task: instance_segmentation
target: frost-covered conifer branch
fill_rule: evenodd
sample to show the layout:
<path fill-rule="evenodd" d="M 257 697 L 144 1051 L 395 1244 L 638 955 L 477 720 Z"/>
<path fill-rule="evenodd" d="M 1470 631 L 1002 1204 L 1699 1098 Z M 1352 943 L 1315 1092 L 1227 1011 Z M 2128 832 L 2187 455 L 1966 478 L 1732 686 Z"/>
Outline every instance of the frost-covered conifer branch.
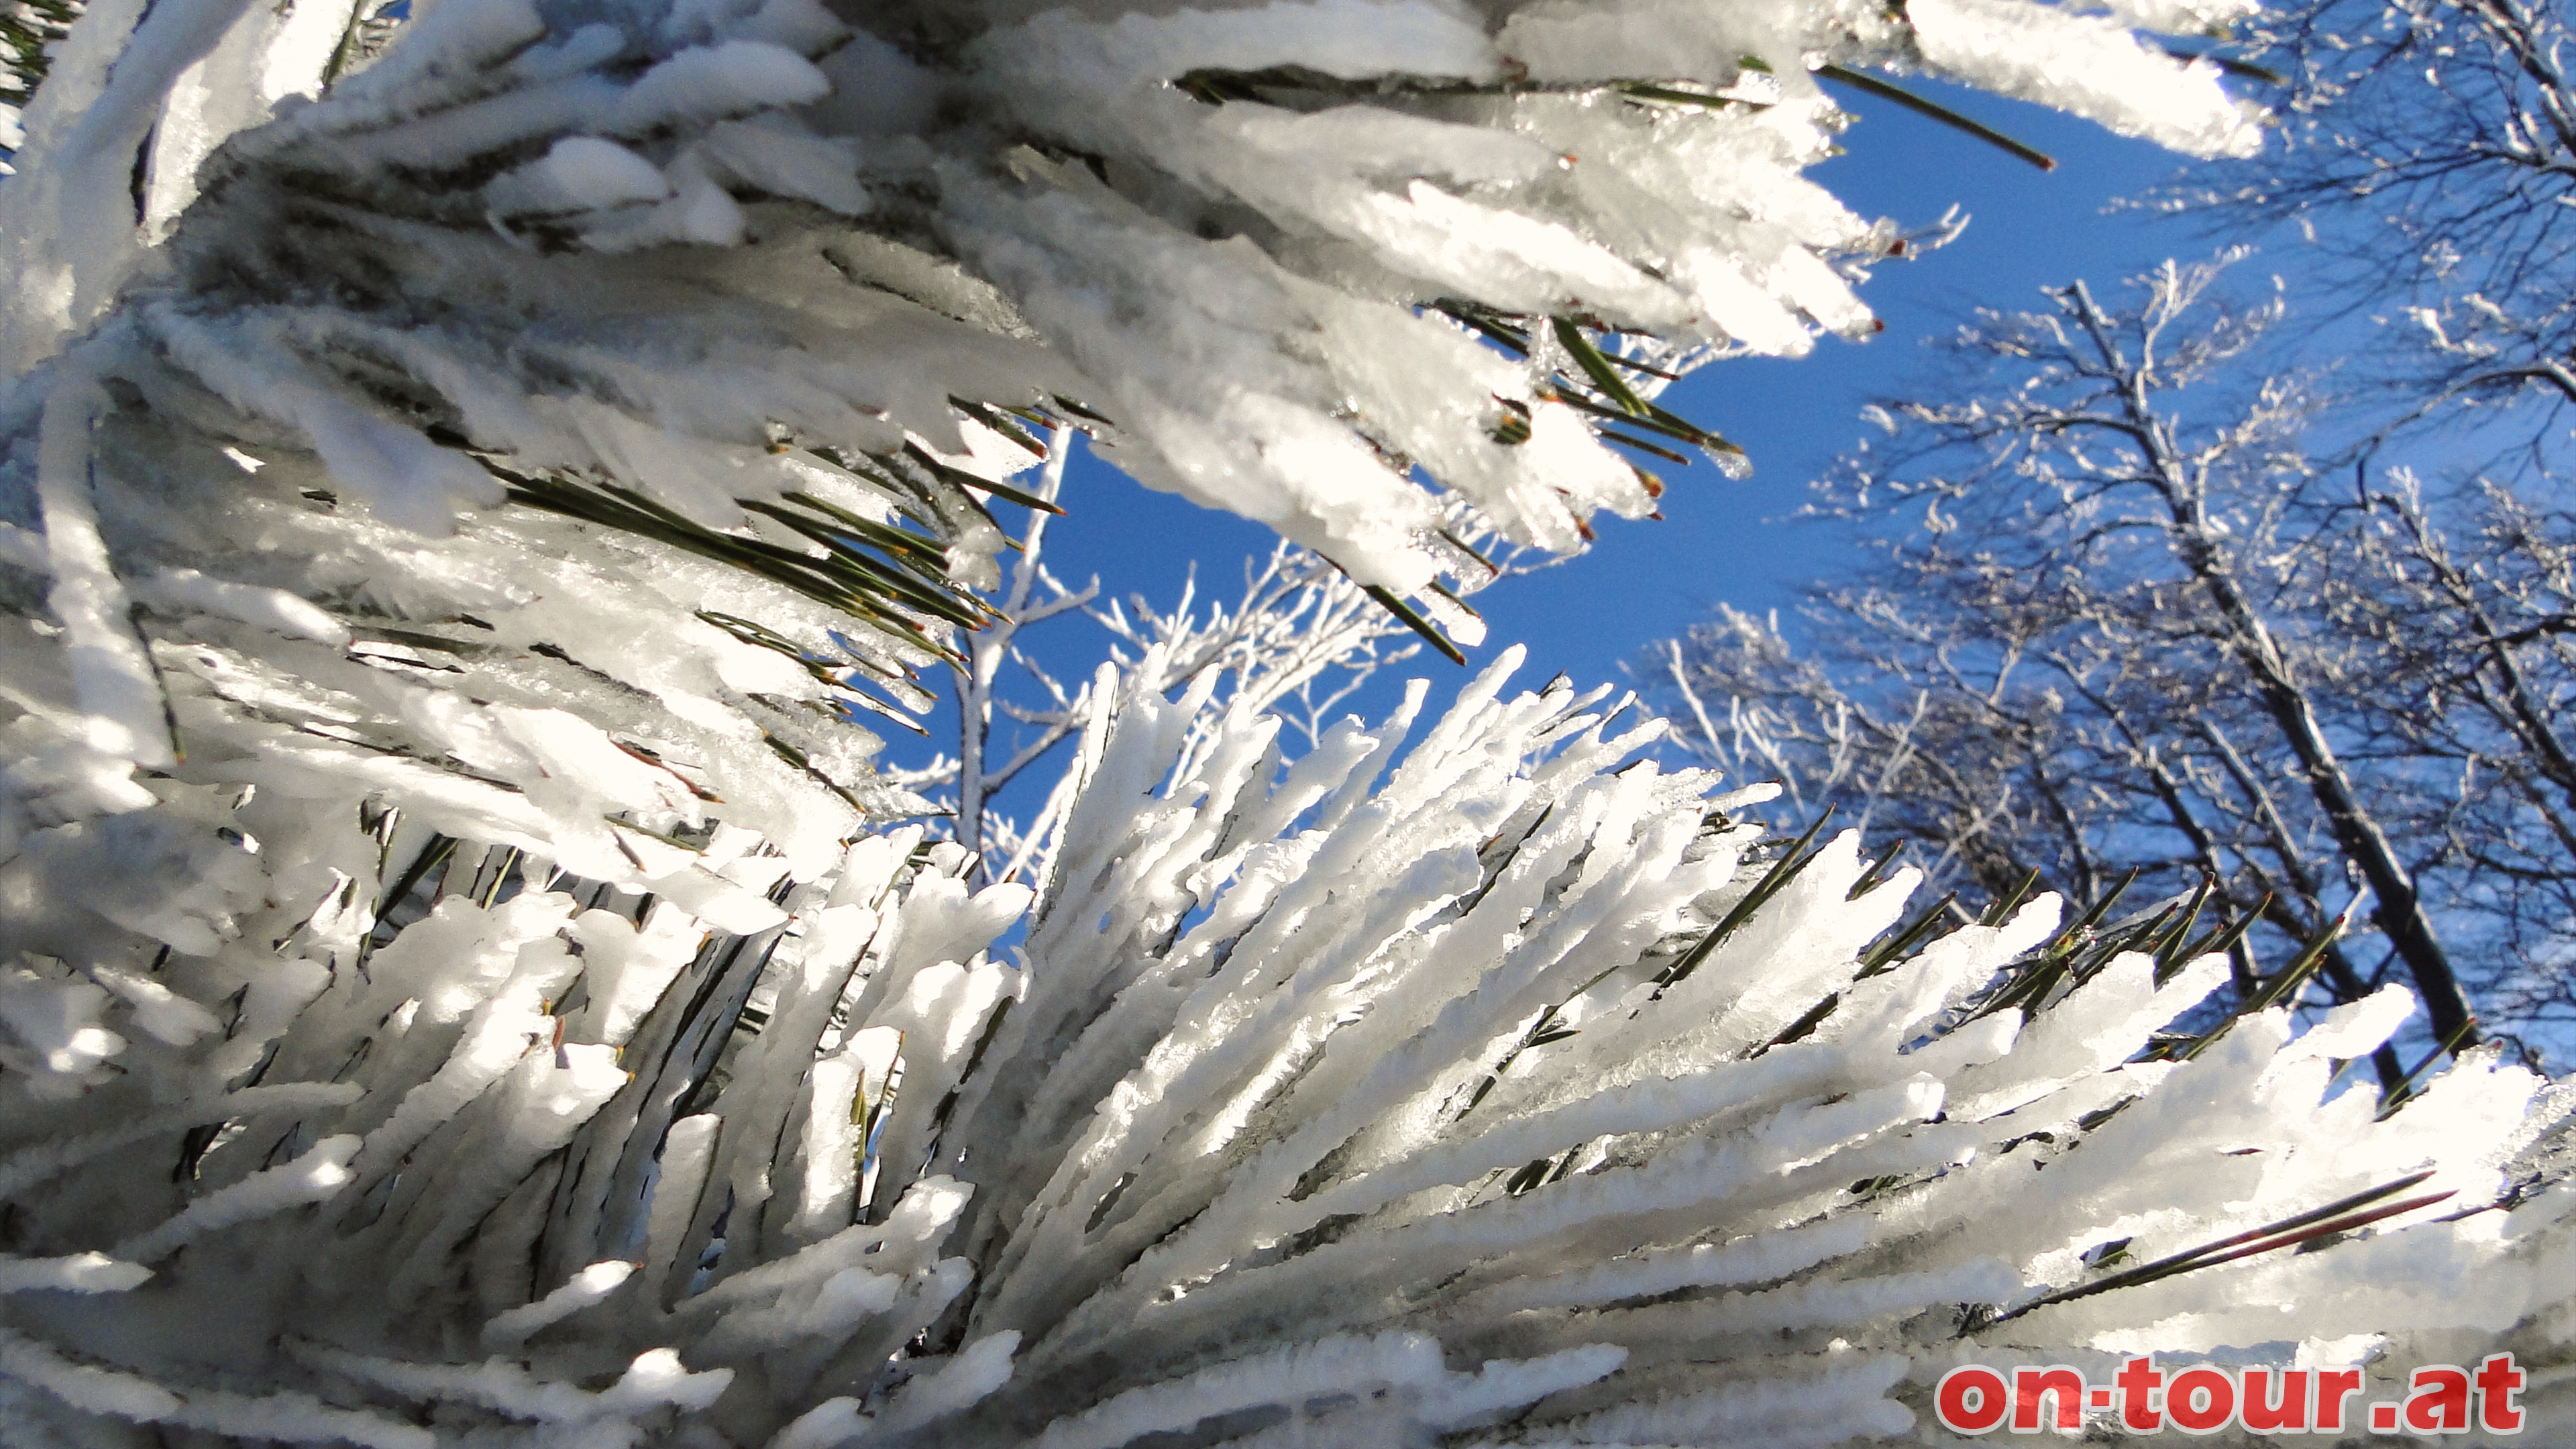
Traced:
<path fill-rule="evenodd" d="M 1115 418 L 1126 463 L 1151 482 L 1270 521 L 1372 584 L 1412 594 L 1453 565 L 1416 469 L 1522 543 L 1569 551 L 1596 509 L 1645 513 L 1653 489 L 1596 437 L 1602 420 L 1707 441 L 1641 402 L 1594 336 L 1639 333 L 1724 349 L 1787 353 L 1869 321 L 1834 265 L 1882 254 L 1891 239 L 1797 177 L 1842 125 L 1808 66 L 1916 68 L 2054 102 L 2195 150 L 2242 149 L 2253 132 L 2207 68 L 2185 69 L 2108 21 L 2038 5 L 1941 3 L 1919 16 L 1751 15 L 1343 0 L 1210 12 L 1180 5 L 1098 21 L 961 5 L 834 15 L 805 0 L 560 18 L 520 0 L 441 4 L 377 61 L 352 42 L 379 19 L 324 0 L 274 11 L 207 1 L 94 16 L 31 108 L 5 235 L 19 288 L 4 332 L 13 372 L 55 355 L 115 313 L 139 347 L 241 413 L 335 460 L 351 491 L 397 522 L 429 525 L 500 498 L 454 451 L 615 483 L 709 528 L 745 527 L 739 505 L 811 489 L 762 445 L 817 447 L 936 513 L 956 582 L 990 584 L 974 492 L 997 478 L 946 456 L 1017 429 L 1001 410 Z M 1527 366 L 1497 356 L 1421 307 L 1445 311 L 1532 354 Z M 627 345 L 645 306 L 656 345 Z"/>
<path fill-rule="evenodd" d="M 0 150 L 15 151 L 24 138 L 18 119 L 29 96 L 43 77 L 49 61 L 49 48 L 63 39 L 82 8 L 77 0 L 16 0 L 0 13 Z"/>
<path fill-rule="evenodd" d="M 1451 507 L 1518 544 L 1569 550 L 1595 513 L 1653 506 L 1600 428 L 1703 442 L 1653 405 L 1652 368 L 1867 326 L 1845 274 L 1889 239 L 1798 176 L 1840 128 L 1812 65 L 1923 70 L 2057 103 L 2195 150 L 2243 146 L 2247 115 L 2121 24 L 2202 25 L 2221 12 L 1915 0 L 1904 11 L 1348 0 L 1090 14 L 988 4 L 546 6 L 438 0 L 383 42 L 388 9 L 161 0 L 92 8 L 54 56 L 0 203 L 10 277 L 0 413 L 0 1037 L 0 1443 L 767 1446 L 1202 1443 L 1827 1443 L 1904 1431 L 1943 1363 L 2212 1349 L 2342 1362 L 2358 1322 L 2407 1355 L 2504 1332 L 2536 1368 L 2562 1364 L 2564 1092 L 2473 1052 L 2384 1120 L 2332 1075 L 2405 1017 L 2390 994 L 2298 1037 L 2256 1013 L 2184 1061 L 2148 1050 L 2224 965 L 2056 949 L 2051 901 L 1926 942 L 1847 836 L 1779 862 L 1708 777 L 1635 760 L 1657 731 L 1564 686 L 1511 696 L 1496 669 L 1409 747 L 1424 690 L 1380 724 L 1333 723 L 1288 761 L 1275 706 L 1324 636 L 1385 627 L 1337 592 L 1273 638 L 1243 621 L 1132 620 L 1144 653 L 1095 680 L 1051 821 L 980 887 L 966 847 L 876 825 L 925 804 L 877 773 L 854 711 L 910 709 L 1001 582 L 995 500 L 1047 450 L 1028 428 L 1089 425 L 1146 480 L 1258 517 L 1391 599 L 1474 563 Z M 2391 1217 L 2357 1240 L 2052 1302 L 2118 1251 L 2148 1262 L 2423 1173 L 2475 1218 Z"/>
<path fill-rule="evenodd" d="M 1082 782 L 1045 890 L 965 884 L 966 852 L 907 830 L 861 842 L 809 875 L 782 857 L 743 853 L 724 867 L 775 907 L 721 924 L 678 901 L 534 870 L 448 869 L 430 912 L 351 968 L 331 969 L 318 919 L 231 1002 L 211 966 L 140 979 L 34 962 L 5 994 L 9 1029 L 69 1028 L 9 1071 L 0 1192 L 13 1205 L 0 1381 L 9 1443 L 101 1442 L 117 1423 L 199 1427 L 220 1442 L 1100 1445 L 1180 1433 L 1194 1443 L 1831 1444 L 1904 1432 L 1949 1363 L 2076 1362 L 2105 1376 L 2125 1354 L 2233 1352 L 2312 1366 L 2456 1358 L 2500 1342 L 2543 1371 L 2564 1358 L 2553 1315 L 2576 1281 L 2562 1156 L 2569 1091 L 2472 1051 L 2392 1114 L 2338 1069 L 2401 1025 L 2412 1004 L 2393 987 L 2294 1037 L 2279 1009 L 2248 1012 L 2183 1051 L 2158 1036 L 2228 975 L 2184 937 L 2059 932 L 2053 898 L 1931 940 L 1902 928 L 1916 872 L 1878 879 L 1847 832 L 1784 869 L 1745 866 L 1761 828 L 1725 823 L 1752 795 L 1634 760 L 1657 727 L 1625 728 L 1568 686 L 1509 696 L 1498 667 L 1408 749 L 1421 691 L 1379 726 L 1346 725 L 1283 768 L 1276 718 L 1113 687 L 1081 746 Z M 2323 1250 L 2120 1278 L 2119 1272 L 2358 1200 L 2404 1209 Z M 314 816 L 262 856 L 372 843 L 357 820 Z M 2545 1371 L 2526 1402 L 2553 1425 L 2568 1409 Z M 986 950 L 1026 910 L 1017 965 Z"/>
<path fill-rule="evenodd" d="M 525 849 L 590 879 L 638 883 L 686 873 L 710 820 L 755 830 L 795 858 L 914 803 L 864 771 L 874 743 L 839 726 L 849 712 L 911 708 L 954 627 L 984 619 L 1004 538 L 986 505 L 1044 450 L 1022 423 L 1112 418 L 1118 458 L 1149 481 L 1269 520 L 1367 584 L 1441 610 L 1440 569 L 1479 574 L 1417 468 L 1508 540 L 1571 549 L 1595 509 L 1650 510 L 1651 486 L 1592 433 L 1604 410 L 1648 431 L 1662 420 L 1593 339 L 1634 330 L 1703 349 L 1804 350 L 1814 332 L 1867 322 L 1836 262 L 1874 256 L 1886 238 L 1800 176 L 1842 122 L 1803 71 L 1807 57 L 1927 69 L 2054 100 L 2190 148 L 2241 146 L 2251 125 L 2207 70 L 2179 67 L 2106 20 L 2002 0 L 1942 0 L 1914 18 L 1644 6 L 1470 10 L 1411 0 L 1332 0 L 1213 12 L 1180 5 L 1098 21 L 949 5 L 832 14 L 805 0 L 555 13 L 521 0 L 440 0 L 375 52 L 379 10 L 174 0 L 90 11 L 55 53 L 0 200 L 0 252 L 13 283 L 0 324 L 0 508 L 14 608 L 55 613 L 22 678 L 70 683 L 31 731 L 1 829 L 10 835 L 152 806 L 133 770 L 244 753 L 365 787 L 413 830 Z M 1204 103 L 1168 82 L 1210 67 L 1384 83 L 1373 99 Z M 1761 94 L 1707 105 L 1631 104 L 1611 83 L 1635 74 Z M 1524 339 L 1528 363 L 1495 352 L 1431 304 Z M 226 762 L 215 778 L 272 784 L 266 766 Z"/>

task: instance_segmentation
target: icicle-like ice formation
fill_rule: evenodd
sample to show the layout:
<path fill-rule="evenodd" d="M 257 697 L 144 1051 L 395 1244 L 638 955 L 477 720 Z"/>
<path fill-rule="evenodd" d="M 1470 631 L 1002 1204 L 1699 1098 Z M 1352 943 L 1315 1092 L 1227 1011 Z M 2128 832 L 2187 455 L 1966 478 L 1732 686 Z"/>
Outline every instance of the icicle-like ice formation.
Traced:
<path fill-rule="evenodd" d="M 2561 1156 L 2569 1092 L 2475 1052 L 2383 1121 L 2372 1090 L 2334 1077 L 2403 1019 L 2402 1001 L 2365 1001 L 2296 1036 L 2278 1011 L 2239 1018 L 2193 1052 L 2140 1053 L 2224 977 L 2224 963 L 2082 953 L 2048 901 L 1893 952 L 1911 874 L 1871 882 L 1849 835 L 1808 856 L 1744 860 L 1761 836 L 1702 775 L 1634 760 L 1652 724 L 1614 734 L 1599 693 L 1504 693 L 1505 662 L 1408 748 L 1420 691 L 1379 727 L 1352 722 L 1283 767 L 1274 719 L 1104 688 L 1066 841 L 1043 891 L 968 885 L 963 853 L 906 830 L 807 859 L 751 848 L 718 869 L 735 896 L 578 881 L 469 838 L 427 879 L 346 815 L 193 795 L 195 813 L 261 839 L 229 879 L 243 917 L 224 942 L 137 975 L 73 947 L 9 977 L 0 1130 L 0 1443 L 114 1443 L 118 1424 L 196 1429 L 205 1443 L 685 1446 L 1283 1444 L 1827 1445 L 1910 1432 L 1947 1365 L 2076 1362 L 2105 1377 L 2127 1353 L 2224 1354 L 2260 1363 L 2461 1362 L 2502 1343 L 2535 1372 L 2527 1406 L 2561 1426 L 2575 1264 Z M 2044 1294 L 2101 1278 L 2100 1249 L 2147 1261 L 2422 1173 L 2447 1196 L 2337 1243 L 2056 1303 Z M 327 857 L 354 869 L 314 907 L 302 882 Z M 1996 986 L 2054 969 L 2053 988 L 1999 1000 Z M 1027 914 L 1011 962 L 988 948 Z"/>

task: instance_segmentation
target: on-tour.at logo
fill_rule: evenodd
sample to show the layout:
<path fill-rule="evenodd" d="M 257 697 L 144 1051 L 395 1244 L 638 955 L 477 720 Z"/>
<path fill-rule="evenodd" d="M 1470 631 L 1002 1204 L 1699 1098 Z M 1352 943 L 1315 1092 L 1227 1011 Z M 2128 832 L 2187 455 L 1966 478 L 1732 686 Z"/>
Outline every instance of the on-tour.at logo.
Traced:
<path fill-rule="evenodd" d="M 2213 1434 L 2236 1426 L 2255 1434 L 2299 1434 L 2348 1430 L 2431 1435 L 2459 1433 L 2519 1434 L 2525 1417 L 2517 1399 L 2526 1379 L 2509 1352 L 2488 1356 L 2474 1368 L 2432 1364 L 2411 1370 L 2404 1399 L 2353 1404 L 2365 1380 L 2360 1369 L 2193 1366 L 2169 1372 L 2156 1368 L 2152 1356 L 2130 1357 L 2108 1385 L 2089 1384 L 2081 1370 L 2067 1365 L 2025 1366 L 2006 1372 L 1981 1365 L 1964 1365 L 1945 1372 L 1936 1389 L 1936 1414 L 1944 1428 L 1978 1436 L 2001 1427 L 2016 1433 L 2081 1429 L 2089 1418 L 2134 1433 Z"/>

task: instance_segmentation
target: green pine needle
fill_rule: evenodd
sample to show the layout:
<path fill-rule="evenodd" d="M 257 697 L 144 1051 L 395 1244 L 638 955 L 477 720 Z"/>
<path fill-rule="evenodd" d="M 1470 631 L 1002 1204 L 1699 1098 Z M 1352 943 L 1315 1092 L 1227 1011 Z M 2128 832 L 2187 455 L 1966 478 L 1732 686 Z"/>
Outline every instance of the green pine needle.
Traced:
<path fill-rule="evenodd" d="M 1897 104 L 1991 145 L 2043 170 L 2055 170 L 2056 160 L 2044 152 L 1933 101 L 1903 89 L 1877 77 L 1830 63 L 1814 68 L 1813 75 Z"/>

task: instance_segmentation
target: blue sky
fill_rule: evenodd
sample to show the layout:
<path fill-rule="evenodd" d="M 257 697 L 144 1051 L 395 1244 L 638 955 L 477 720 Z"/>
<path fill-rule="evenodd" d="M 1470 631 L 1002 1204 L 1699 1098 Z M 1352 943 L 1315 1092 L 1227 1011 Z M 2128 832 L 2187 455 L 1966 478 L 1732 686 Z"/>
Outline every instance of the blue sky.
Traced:
<path fill-rule="evenodd" d="M 1707 367 L 1668 392 L 1664 404 L 1744 445 L 1756 468 L 1750 480 L 1731 481 L 1706 464 L 1667 469 L 1662 523 L 1601 519 L 1600 541 L 1586 554 L 1555 568 L 1503 582 L 1475 598 L 1492 631 L 1471 664 L 1516 641 L 1530 648 L 1529 683 L 1562 671 L 1585 683 L 1621 681 L 1621 667 L 1654 641 L 1679 633 L 1721 601 L 1751 610 L 1794 609 L 1801 585 L 1833 566 L 1844 543 L 1824 526 L 1789 522 L 1813 479 L 1862 434 L 1858 411 L 1875 398 L 1901 393 L 1936 362 L 1924 344 L 1976 306 L 2042 306 L 2040 289 L 2084 277 L 2103 290 L 2169 256 L 2203 256 L 2213 244 L 2188 224 L 2109 208 L 2175 175 L 2185 158 L 2040 108 L 1914 80 L 1908 85 L 2056 156 L 2051 173 L 1883 101 L 1840 97 L 1862 120 L 1844 137 L 1849 153 L 1811 172 L 1865 215 L 1887 215 L 1909 230 L 1930 225 L 1955 204 L 1972 218 L 1961 239 L 1918 260 L 1884 263 L 1862 291 L 1887 328 L 1864 345 L 1826 339 L 1807 359 L 1734 361 Z M 1205 588 L 1223 597 L 1249 555 L 1269 549 L 1266 529 L 1144 488 L 1086 455 L 1067 478 L 1067 516 L 1050 527 L 1048 560 L 1070 582 L 1098 576 L 1105 593 L 1171 602 L 1194 565 Z M 1100 659 L 1107 636 L 1076 617 L 1029 632 L 1032 646 L 1070 679 L 1082 676 Z M 1428 656 L 1413 662 L 1443 692 L 1466 673 Z M 953 724 L 942 714 L 927 745 L 954 748 Z M 897 744 L 898 758 L 915 759 L 922 745 Z"/>

